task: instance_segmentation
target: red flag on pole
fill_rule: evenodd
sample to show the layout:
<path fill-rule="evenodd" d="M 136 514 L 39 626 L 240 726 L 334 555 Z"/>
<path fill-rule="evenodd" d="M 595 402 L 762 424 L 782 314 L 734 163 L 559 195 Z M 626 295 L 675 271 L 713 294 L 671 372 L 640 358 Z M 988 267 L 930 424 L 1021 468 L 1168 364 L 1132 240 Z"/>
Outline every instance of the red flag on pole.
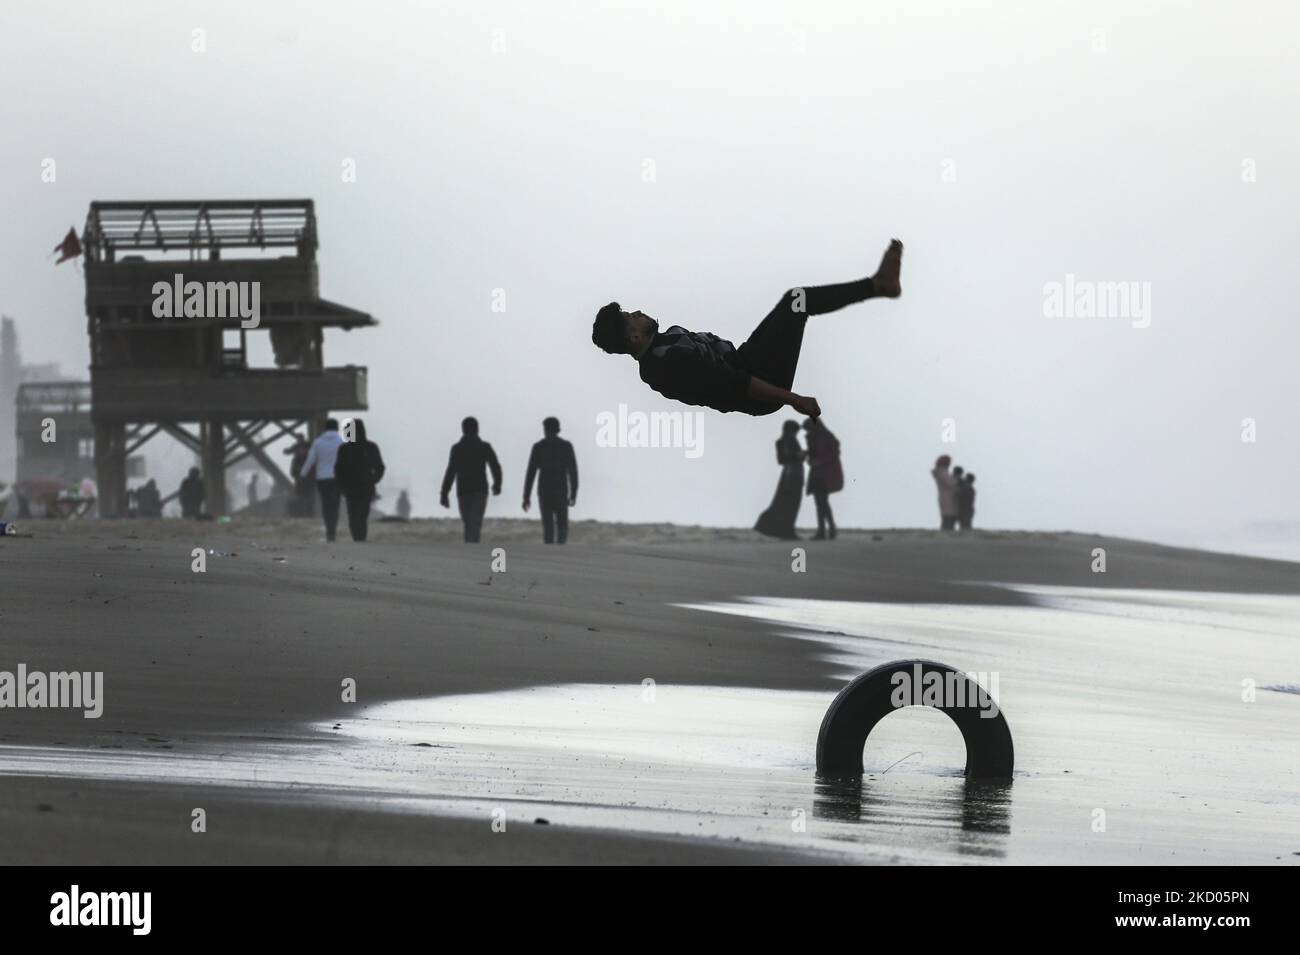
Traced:
<path fill-rule="evenodd" d="M 62 241 L 52 251 L 61 253 L 55 264 L 59 264 L 69 259 L 74 258 L 82 254 L 82 247 L 74 228 L 69 229 L 68 233 Z"/>

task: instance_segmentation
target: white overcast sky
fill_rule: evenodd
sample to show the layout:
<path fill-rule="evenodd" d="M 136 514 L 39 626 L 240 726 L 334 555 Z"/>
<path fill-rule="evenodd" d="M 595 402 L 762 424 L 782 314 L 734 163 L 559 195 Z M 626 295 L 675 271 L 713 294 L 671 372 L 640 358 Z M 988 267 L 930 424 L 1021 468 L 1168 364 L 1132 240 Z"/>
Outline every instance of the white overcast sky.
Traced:
<path fill-rule="evenodd" d="M 612 298 L 660 318 L 741 341 L 786 287 L 855 278 L 871 270 L 891 235 L 905 239 L 904 297 L 810 320 L 795 390 L 816 396 L 843 446 L 848 488 L 833 500 L 842 525 L 931 525 L 937 517 L 928 467 L 944 451 L 979 475 L 978 524 L 1009 528 L 1063 528 L 1173 539 L 1265 521 L 1300 521 L 1297 399 L 1300 171 L 1300 6 L 1291 2 L 751 2 L 541 3 L 5 2 L 0 9 L 0 310 L 18 319 L 26 361 L 56 361 L 81 376 L 88 360 L 81 275 L 46 256 L 93 199 L 313 197 L 318 205 L 322 294 L 376 315 L 380 329 L 326 335 L 326 361 L 370 366 L 370 430 L 420 513 L 436 513 L 436 485 L 462 415 L 477 414 L 506 467 L 506 491 L 488 513 L 516 516 L 528 447 L 553 413 L 577 448 L 584 483 L 575 517 L 749 525 L 768 502 L 777 477 L 773 447 L 782 419 L 706 413 L 703 456 L 689 460 L 681 450 L 596 448 L 596 416 L 623 403 L 641 412 L 673 408 L 639 382 L 631 359 L 606 357 L 589 343 L 594 310 Z M 1043 286 L 1070 273 L 1085 281 L 1150 282 L 1152 321 L 1044 317 Z M 1241 442 L 1242 418 L 1256 419 L 1258 441 Z M 940 441 L 943 418 L 956 419 L 957 442 Z M 57 182 L 41 182 L 43 159 L 57 160 Z M 506 290 L 507 312 L 491 311 L 493 288 Z M 342 182 L 343 160 L 356 160 L 357 182 Z M 192 51 L 194 29 L 206 30 L 206 52 Z"/>

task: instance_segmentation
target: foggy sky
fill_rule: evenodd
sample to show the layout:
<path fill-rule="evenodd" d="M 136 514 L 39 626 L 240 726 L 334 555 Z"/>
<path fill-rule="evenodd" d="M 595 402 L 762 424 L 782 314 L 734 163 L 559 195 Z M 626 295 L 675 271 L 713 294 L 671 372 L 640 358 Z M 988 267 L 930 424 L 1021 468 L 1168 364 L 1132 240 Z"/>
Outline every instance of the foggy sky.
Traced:
<path fill-rule="evenodd" d="M 977 525 L 1097 531 L 1172 540 L 1260 521 L 1300 521 L 1300 455 L 1295 451 L 1300 140 L 1295 3 L 824 2 L 482 3 L 7 3 L 0 10 L 0 207 L 0 311 L 18 319 L 26 361 L 56 361 L 83 378 L 88 358 L 82 274 L 47 254 L 93 199 L 314 198 L 323 296 L 373 313 L 380 328 L 326 334 L 326 363 L 369 366 L 369 430 L 390 463 L 389 487 L 409 486 L 416 514 L 438 513 L 436 488 L 463 415 L 475 414 L 506 468 L 506 486 L 488 516 L 517 516 L 527 451 L 552 413 L 577 449 L 583 484 L 573 517 L 749 526 L 769 501 L 778 476 L 773 445 L 786 413 L 759 419 L 704 411 L 703 451 L 596 447 L 600 412 L 682 410 L 642 385 L 631 358 L 606 356 L 589 342 L 594 311 L 609 301 L 741 342 L 786 288 L 868 275 L 892 235 L 906 241 L 901 301 L 867 303 L 810 320 L 794 390 L 817 397 L 843 448 L 848 487 L 832 500 L 842 526 L 930 526 L 938 522 L 929 466 L 943 452 L 978 474 Z M 1077 281 L 1151 283 L 1150 326 L 1119 318 L 1045 317 L 1044 285 Z M 178 468 L 190 457 L 159 440 L 149 450 Z M 57 182 L 41 182 L 43 159 L 57 161 Z M 944 418 L 955 419 L 957 442 L 940 441 Z M 1241 441 L 1243 418 L 1256 420 L 1257 441 Z M 193 52 L 193 29 L 206 30 L 206 52 Z M 357 182 L 343 182 L 343 160 L 355 160 Z M 505 290 L 506 312 L 492 311 L 494 289 Z"/>

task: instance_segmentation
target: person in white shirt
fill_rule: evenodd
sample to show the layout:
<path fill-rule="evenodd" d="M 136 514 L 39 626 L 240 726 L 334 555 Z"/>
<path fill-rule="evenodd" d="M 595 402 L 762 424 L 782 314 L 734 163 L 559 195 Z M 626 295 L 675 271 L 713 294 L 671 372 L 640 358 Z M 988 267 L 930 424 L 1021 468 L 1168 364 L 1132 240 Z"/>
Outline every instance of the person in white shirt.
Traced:
<path fill-rule="evenodd" d="M 315 473 L 316 484 L 321 503 L 327 541 L 334 541 L 339 514 L 340 492 L 335 479 L 335 466 L 339 448 L 344 441 L 338 431 L 338 421 L 332 417 L 325 421 L 324 429 L 312 443 L 300 472 L 301 476 L 305 478 Z"/>

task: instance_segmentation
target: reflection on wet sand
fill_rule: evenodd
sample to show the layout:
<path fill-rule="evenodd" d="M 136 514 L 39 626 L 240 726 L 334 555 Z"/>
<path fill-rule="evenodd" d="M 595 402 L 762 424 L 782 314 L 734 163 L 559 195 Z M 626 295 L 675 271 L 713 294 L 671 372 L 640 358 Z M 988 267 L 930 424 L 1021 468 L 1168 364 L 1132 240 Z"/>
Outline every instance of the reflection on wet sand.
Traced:
<path fill-rule="evenodd" d="M 1264 687 L 1293 685 L 1295 598 L 1074 591 L 1048 595 L 1036 589 L 1043 606 L 937 607 L 758 600 L 710 609 L 778 620 L 793 638 L 830 640 L 826 650 L 860 673 L 887 646 L 925 651 L 959 667 L 999 671 L 1018 759 L 1013 782 L 967 782 L 962 737 L 948 717 L 928 707 L 910 707 L 882 719 L 865 744 L 865 776 L 844 781 L 814 777 L 817 730 L 834 692 L 660 684 L 649 697 L 641 684 L 572 684 L 399 701 L 368 707 L 355 719 L 319 724 L 304 739 L 187 744 L 185 751 L 90 751 L 61 747 L 0 746 L 0 772 L 295 789 L 306 799 L 362 799 L 400 811 L 487 818 L 500 809 L 525 822 L 543 814 L 552 824 L 758 843 L 861 862 L 1268 863 L 1291 858 L 1287 835 L 1300 830 L 1295 693 L 1269 692 L 1246 704 L 1239 696 L 1238 673 L 1250 673 Z M 841 631 L 834 637 L 793 629 L 809 619 Z M 1101 810 L 1110 827 L 1094 824 Z"/>
<path fill-rule="evenodd" d="M 878 827 L 882 832 L 863 841 L 870 843 L 883 842 L 910 827 L 922 830 L 933 849 L 996 859 L 1005 858 L 1007 838 L 1011 831 L 1011 781 L 969 781 L 962 778 L 943 778 L 920 792 L 896 785 L 897 780 L 868 777 L 837 779 L 818 777 L 815 784 L 814 818 L 839 823 L 850 823 Z"/>

